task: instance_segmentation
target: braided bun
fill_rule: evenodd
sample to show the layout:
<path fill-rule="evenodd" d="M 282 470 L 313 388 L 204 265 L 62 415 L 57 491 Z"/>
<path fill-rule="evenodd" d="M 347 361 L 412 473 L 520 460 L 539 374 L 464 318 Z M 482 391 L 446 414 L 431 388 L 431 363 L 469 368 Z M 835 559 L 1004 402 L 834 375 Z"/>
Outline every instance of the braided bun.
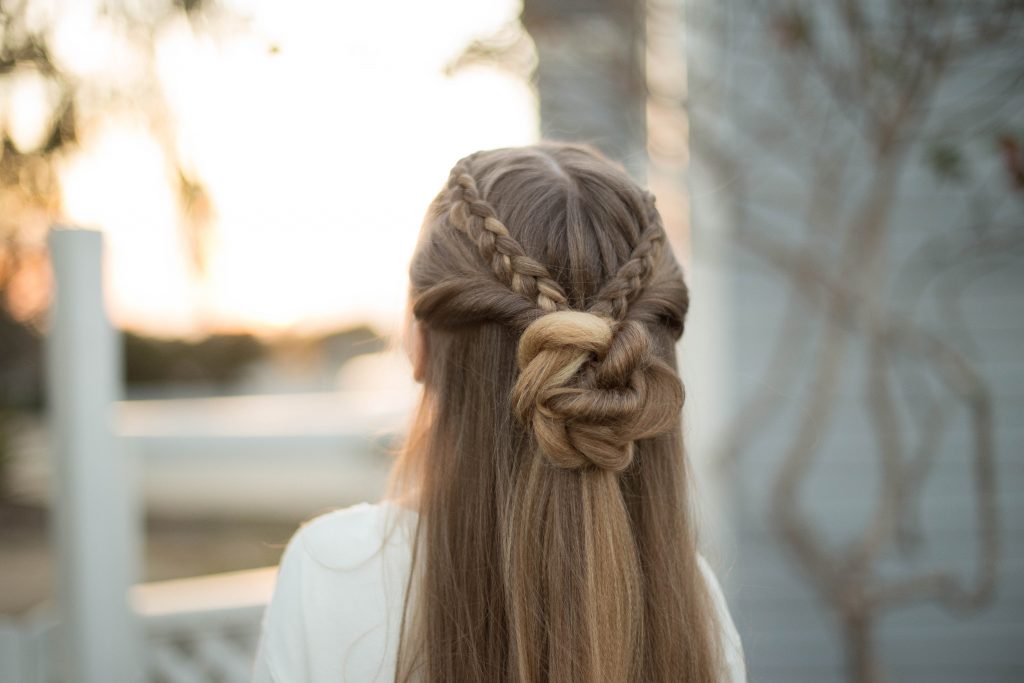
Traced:
<path fill-rule="evenodd" d="M 674 426 L 682 404 L 682 387 L 675 373 L 651 353 L 651 341 L 644 325 L 634 321 L 618 323 L 609 318 L 586 312 L 560 311 L 541 316 L 528 326 L 519 342 L 517 357 L 520 373 L 512 392 L 512 408 L 520 421 L 531 428 L 542 453 L 552 465 L 566 469 L 596 468 L 616 472 L 624 471 L 632 462 L 634 441 L 668 431 Z"/>

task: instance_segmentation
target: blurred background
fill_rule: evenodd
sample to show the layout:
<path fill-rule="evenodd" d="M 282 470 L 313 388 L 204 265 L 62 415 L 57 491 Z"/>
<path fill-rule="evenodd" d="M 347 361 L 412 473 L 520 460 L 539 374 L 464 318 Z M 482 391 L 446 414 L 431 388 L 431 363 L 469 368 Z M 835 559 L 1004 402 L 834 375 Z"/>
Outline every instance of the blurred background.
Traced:
<path fill-rule="evenodd" d="M 247 680 L 259 622 L 283 545 L 300 522 L 329 509 L 379 498 L 415 392 L 400 344 L 408 263 L 424 211 L 456 159 L 475 150 L 559 138 L 598 145 L 654 191 L 693 294 L 680 355 L 687 390 L 686 433 L 696 471 L 702 545 L 726 588 L 754 681 L 1015 681 L 1024 679 L 1024 72 L 1024 3 L 1017 0 L 513 0 L 359 3 L 180 0 L 0 1 L 0 681 L 160 681 Z"/>

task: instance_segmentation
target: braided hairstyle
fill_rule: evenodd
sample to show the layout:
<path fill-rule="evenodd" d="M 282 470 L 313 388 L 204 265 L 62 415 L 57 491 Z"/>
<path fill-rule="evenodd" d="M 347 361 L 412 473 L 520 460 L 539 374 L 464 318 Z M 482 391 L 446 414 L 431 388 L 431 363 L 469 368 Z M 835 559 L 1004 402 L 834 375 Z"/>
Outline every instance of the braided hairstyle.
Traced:
<path fill-rule="evenodd" d="M 430 209 L 411 269 L 413 315 L 426 331 L 428 354 L 422 405 L 394 480 L 422 513 L 415 556 L 417 589 L 409 594 L 399 659 L 398 680 L 455 681 L 611 681 L 714 680 L 718 657 L 711 609 L 701 583 L 687 507 L 680 423 L 683 389 L 674 365 L 674 343 L 681 334 L 689 297 L 652 196 L 638 188 L 622 170 L 586 146 L 548 145 L 476 153 L 459 161 Z"/>

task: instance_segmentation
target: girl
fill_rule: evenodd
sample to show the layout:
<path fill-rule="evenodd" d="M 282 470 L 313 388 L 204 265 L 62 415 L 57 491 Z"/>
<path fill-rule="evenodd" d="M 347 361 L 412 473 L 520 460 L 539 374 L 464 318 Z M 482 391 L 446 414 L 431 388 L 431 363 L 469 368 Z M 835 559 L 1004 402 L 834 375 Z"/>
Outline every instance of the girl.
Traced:
<path fill-rule="evenodd" d="M 547 144 L 475 153 L 458 162 L 427 215 L 411 268 L 411 358 L 424 392 L 386 502 L 349 508 L 319 517 L 298 530 L 284 553 L 274 596 L 266 612 L 256 668 L 256 681 L 368 681 L 566 683 L 745 681 L 741 646 L 717 582 L 697 551 L 687 493 L 689 474 L 681 437 L 682 386 L 675 367 L 674 345 L 683 330 L 689 295 L 651 196 L 635 185 L 623 170 L 586 146 Z"/>

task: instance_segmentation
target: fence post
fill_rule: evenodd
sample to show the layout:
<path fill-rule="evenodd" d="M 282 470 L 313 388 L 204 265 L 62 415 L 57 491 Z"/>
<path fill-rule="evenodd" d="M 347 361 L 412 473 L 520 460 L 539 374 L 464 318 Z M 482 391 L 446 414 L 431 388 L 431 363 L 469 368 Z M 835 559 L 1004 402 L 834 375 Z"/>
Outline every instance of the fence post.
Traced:
<path fill-rule="evenodd" d="M 122 448 L 114 434 L 114 402 L 120 395 L 120 346 L 104 310 L 102 275 L 102 235 L 95 230 L 53 228 L 47 238 L 55 285 L 47 344 L 47 394 L 53 462 L 52 519 L 57 561 L 57 595 L 60 624 L 58 666 L 64 680 L 88 683 L 141 680 L 141 635 L 128 600 L 128 588 L 138 577 L 138 547 L 132 536 L 136 522 L 129 503 L 132 499 Z"/>

